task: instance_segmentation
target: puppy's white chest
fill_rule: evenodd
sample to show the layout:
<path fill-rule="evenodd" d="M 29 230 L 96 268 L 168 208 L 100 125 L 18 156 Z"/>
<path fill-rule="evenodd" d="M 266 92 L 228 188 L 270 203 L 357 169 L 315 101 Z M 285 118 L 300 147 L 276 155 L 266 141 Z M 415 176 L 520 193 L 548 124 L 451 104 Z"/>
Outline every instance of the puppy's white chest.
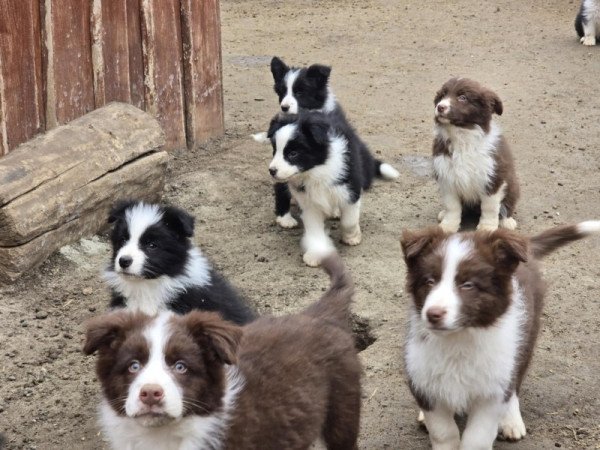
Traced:
<path fill-rule="evenodd" d="M 292 194 L 296 199 L 301 210 L 313 208 L 320 210 L 326 216 L 331 216 L 338 211 L 340 207 L 343 203 L 348 201 L 349 195 L 346 187 L 342 185 L 331 185 L 326 183 L 313 182 L 309 181 L 299 186 L 295 185 L 290 185 Z"/>

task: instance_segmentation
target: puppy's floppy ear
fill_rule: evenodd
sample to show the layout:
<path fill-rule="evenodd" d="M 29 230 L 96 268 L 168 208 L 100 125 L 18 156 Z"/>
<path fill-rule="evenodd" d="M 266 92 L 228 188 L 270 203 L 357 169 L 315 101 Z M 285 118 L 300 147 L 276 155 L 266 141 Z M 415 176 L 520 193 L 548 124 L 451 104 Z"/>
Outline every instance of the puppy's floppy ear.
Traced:
<path fill-rule="evenodd" d="M 503 106 L 502 102 L 499 97 L 496 93 L 490 91 L 488 95 L 488 101 L 491 109 L 493 113 L 495 113 L 498 115 L 502 115 L 503 111 Z"/>
<path fill-rule="evenodd" d="M 271 61 L 271 71 L 275 82 L 282 80 L 285 75 L 289 71 L 289 67 L 279 58 L 275 56 Z"/>
<path fill-rule="evenodd" d="M 488 240 L 491 247 L 496 261 L 500 263 L 501 267 L 510 272 L 514 271 L 520 262 L 526 262 L 528 259 L 528 240 L 524 237 L 512 231 L 503 229 L 499 229 L 489 234 Z"/>
<path fill-rule="evenodd" d="M 83 350 L 84 354 L 89 355 L 96 351 L 110 347 L 116 339 L 120 337 L 128 323 L 131 323 L 135 315 L 125 311 L 119 311 L 95 317 L 86 322 L 85 326 L 86 330 L 86 335 Z"/>
<path fill-rule="evenodd" d="M 306 76 L 310 79 L 314 80 L 319 87 L 327 84 L 331 71 L 331 67 L 319 64 L 313 64 L 307 68 Z"/>
<path fill-rule="evenodd" d="M 212 356 L 216 358 L 224 364 L 235 364 L 237 360 L 237 350 L 243 334 L 242 328 L 221 318 L 219 314 L 210 312 L 197 311 L 193 311 L 177 319 L 182 321 L 201 348 L 208 348 L 212 350 Z"/>
<path fill-rule="evenodd" d="M 304 117 L 300 119 L 300 127 L 303 133 L 310 142 L 319 146 L 324 146 L 328 144 L 329 140 L 328 132 L 330 128 L 330 124 L 327 118 L 322 113 L 307 113 Z"/>
<path fill-rule="evenodd" d="M 188 238 L 192 237 L 194 232 L 194 217 L 179 208 L 169 206 L 164 208 L 163 216 L 163 220 L 167 226 L 181 236 Z"/>
<path fill-rule="evenodd" d="M 120 219 L 124 218 L 126 210 L 138 203 L 137 201 L 128 199 L 129 200 L 120 200 L 115 203 L 111 209 L 107 221 L 110 225 Z"/>
<path fill-rule="evenodd" d="M 445 236 L 445 234 L 439 226 L 431 227 L 422 230 L 415 231 L 405 230 L 402 232 L 402 236 L 400 240 L 402 249 L 406 263 L 409 265 L 417 258 L 436 241 L 439 240 Z"/>

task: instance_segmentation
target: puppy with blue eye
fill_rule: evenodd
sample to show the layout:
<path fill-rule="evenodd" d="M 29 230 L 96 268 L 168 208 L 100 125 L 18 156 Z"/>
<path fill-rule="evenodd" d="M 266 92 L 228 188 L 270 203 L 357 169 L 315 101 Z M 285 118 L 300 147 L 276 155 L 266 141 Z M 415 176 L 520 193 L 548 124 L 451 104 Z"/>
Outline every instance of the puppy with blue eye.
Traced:
<path fill-rule="evenodd" d="M 275 183 L 276 211 L 278 218 L 290 217 L 290 201 L 293 196 L 301 210 L 305 232 L 301 242 L 304 250 L 303 260 L 307 265 L 315 267 L 319 265 L 323 257 L 335 249 L 325 229 L 325 219 L 334 216 L 339 210 L 343 244 L 358 245 L 362 237 L 359 221 L 362 192 L 370 187 L 375 176 L 393 178 L 398 175 L 393 167 L 374 158 L 356 135 L 347 131 L 347 124 L 338 120 L 333 116 L 317 112 L 302 112 L 297 115 L 290 114 L 274 116 L 267 133 L 273 148 L 273 158 L 269 166 L 269 171 Z"/>
<path fill-rule="evenodd" d="M 113 253 L 110 264 L 103 275 L 112 292 L 111 308 L 124 308 L 152 315 L 167 310 L 182 314 L 195 310 L 216 311 L 225 319 L 241 325 L 251 322 L 256 316 L 241 295 L 214 269 L 198 247 L 194 246 L 191 241 L 194 231 L 194 218 L 183 210 L 173 207 L 134 201 L 121 201 L 114 206 L 109 215 L 108 222 L 112 224 L 111 239 Z"/>

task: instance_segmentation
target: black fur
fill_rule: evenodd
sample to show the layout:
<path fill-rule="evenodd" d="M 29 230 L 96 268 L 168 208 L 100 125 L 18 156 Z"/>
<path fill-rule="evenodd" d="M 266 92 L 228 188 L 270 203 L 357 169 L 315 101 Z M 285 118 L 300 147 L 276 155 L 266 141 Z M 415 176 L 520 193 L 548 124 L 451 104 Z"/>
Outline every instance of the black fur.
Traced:
<path fill-rule="evenodd" d="M 584 16 L 585 16 L 584 5 L 583 0 L 582 0 L 581 5 L 575 20 L 575 28 L 578 35 L 581 39 L 584 35 L 584 31 L 583 26 L 587 21 Z M 597 25 L 596 36 L 596 40 L 600 39 L 600 29 Z"/>
<path fill-rule="evenodd" d="M 140 275 L 135 282 L 142 283 L 162 277 L 174 278 L 183 276 L 193 248 L 191 238 L 194 232 L 194 218 L 183 210 L 169 206 L 156 206 L 161 214 L 161 219 L 144 230 L 138 241 L 137 247 L 144 253 L 145 259 Z M 177 313 L 184 314 L 195 309 L 219 312 L 226 319 L 241 325 L 248 323 L 257 316 L 240 295 L 222 276 L 209 266 L 209 282 L 200 279 L 197 283 L 193 282 L 167 302 L 167 307 Z M 112 224 L 111 241 L 113 250 L 111 262 L 107 270 L 108 274 L 119 283 L 129 283 L 132 275 L 121 275 L 114 267 L 121 264 L 116 259 L 119 252 L 130 238 L 127 214 L 141 202 L 134 201 L 123 201 L 117 203 L 109 215 L 108 222 Z M 128 307 L 128 299 L 113 286 L 111 308 Z"/>

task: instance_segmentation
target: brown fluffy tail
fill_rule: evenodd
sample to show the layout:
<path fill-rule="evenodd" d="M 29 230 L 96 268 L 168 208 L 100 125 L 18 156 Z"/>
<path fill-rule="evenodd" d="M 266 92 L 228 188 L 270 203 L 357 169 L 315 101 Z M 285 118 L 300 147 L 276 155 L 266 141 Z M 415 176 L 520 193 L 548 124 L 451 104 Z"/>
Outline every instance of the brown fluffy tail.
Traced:
<path fill-rule="evenodd" d="M 556 249 L 569 243 L 594 234 L 600 234 L 600 221 L 586 221 L 573 225 L 564 225 L 543 232 L 531 238 L 531 249 L 535 258 L 541 258 L 546 256 Z"/>
<path fill-rule="evenodd" d="M 349 329 L 350 310 L 350 306 L 354 292 L 354 288 L 352 280 L 349 274 L 346 270 L 340 257 L 337 253 L 333 253 L 322 261 L 321 265 L 330 278 L 330 286 L 326 293 L 317 301 L 304 310 L 304 314 L 333 322 L 345 329 Z"/>

